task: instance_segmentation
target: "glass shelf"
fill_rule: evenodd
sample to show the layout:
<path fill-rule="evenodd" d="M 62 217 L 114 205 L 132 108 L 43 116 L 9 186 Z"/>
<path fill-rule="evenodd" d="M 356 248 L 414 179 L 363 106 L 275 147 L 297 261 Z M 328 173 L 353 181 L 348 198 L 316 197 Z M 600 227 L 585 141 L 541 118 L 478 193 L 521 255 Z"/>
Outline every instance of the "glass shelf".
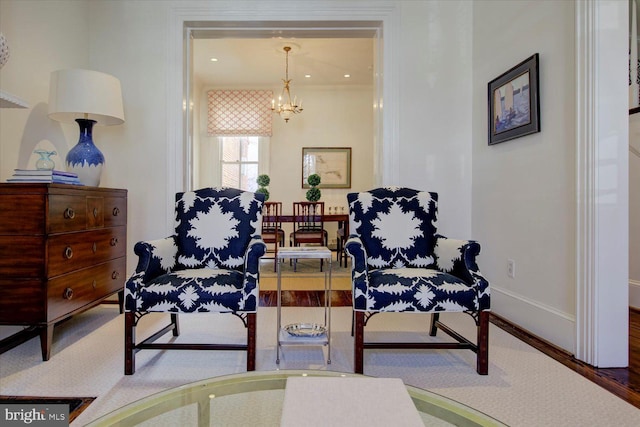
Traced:
<path fill-rule="evenodd" d="M 3 91 L 0 91 L 0 108 L 30 108 L 27 102 L 15 96 Z"/>

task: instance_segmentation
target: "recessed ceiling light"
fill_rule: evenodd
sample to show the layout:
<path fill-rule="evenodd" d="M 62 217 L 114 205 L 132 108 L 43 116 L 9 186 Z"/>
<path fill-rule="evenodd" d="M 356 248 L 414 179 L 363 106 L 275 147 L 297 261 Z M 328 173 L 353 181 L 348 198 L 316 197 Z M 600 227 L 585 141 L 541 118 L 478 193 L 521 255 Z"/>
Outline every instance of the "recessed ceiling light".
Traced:
<path fill-rule="evenodd" d="M 346 78 L 350 78 L 351 77 L 350 74 L 344 74 L 345 79 Z"/>
<path fill-rule="evenodd" d="M 309 74 L 305 74 L 304 77 L 307 78 L 311 78 L 311 75 Z"/>
<path fill-rule="evenodd" d="M 219 60 L 217 58 L 213 58 L 213 57 L 209 60 L 212 62 L 216 62 Z"/>

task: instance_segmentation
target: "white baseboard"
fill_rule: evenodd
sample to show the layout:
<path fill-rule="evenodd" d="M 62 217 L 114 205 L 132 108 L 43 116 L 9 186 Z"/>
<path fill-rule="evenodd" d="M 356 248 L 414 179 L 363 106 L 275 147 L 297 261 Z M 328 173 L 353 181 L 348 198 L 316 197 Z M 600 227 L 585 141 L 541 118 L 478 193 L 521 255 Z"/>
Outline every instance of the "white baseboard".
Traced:
<path fill-rule="evenodd" d="M 562 312 L 533 300 L 528 299 L 504 289 L 491 286 L 491 311 L 533 334 L 575 355 L 575 337 L 576 323 L 575 316 Z"/>
<path fill-rule="evenodd" d="M 630 280 L 629 283 L 629 303 L 630 307 L 633 307 L 640 310 L 640 281 Z"/>

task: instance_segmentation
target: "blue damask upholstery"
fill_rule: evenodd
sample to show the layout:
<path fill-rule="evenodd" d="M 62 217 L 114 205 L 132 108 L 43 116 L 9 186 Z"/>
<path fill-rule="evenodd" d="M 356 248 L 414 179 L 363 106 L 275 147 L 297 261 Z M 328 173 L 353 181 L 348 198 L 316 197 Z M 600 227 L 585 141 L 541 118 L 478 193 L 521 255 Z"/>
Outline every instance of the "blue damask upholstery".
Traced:
<path fill-rule="evenodd" d="M 471 314 L 479 328 L 478 346 L 466 340 L 461 341 L 458 334 L 450 334 L 460 342 L 460 348 L 470 348 L 478 353 L 478 372 L 486 375 L 488 367 L 488 311 L 490 307 L 490 286 L 480 272 L 475 260 L 480 251 L 480 245 L 474 241 L 450 239 L 437 233 L 437 209 L 438 197 L 436 193 L 397 187 L 388 187 L 347 195 L 350 213 L 350 235 L 344 251 L 351 256 L 356 343 L 356 372 L 363 373 L 362 348 L 376 348 L 363 341 L 363 329 L 369 317 L 377 312 L 414 312 L 435 313 L 432 317 L 431 335 L 435 335 L 438 326 L 449 335 L 449 329 L 439 321 L 438 312 L 462 312 Z M 437 343 L 422 343 L 414 348 L 440 348 Z"/>
<path fill-rule="evenodd" d="M 125 286 L 125 374 L 132 374 L 135 370 L 135 352 L 142 348 L 166 348 L 166 344 L 156 346 L 152 341 L 158 338 L 157 334 L 150 339 L 135 345 L 135 327 L 140 318 L 149 312 L 166 312 L 172 314 L 172 323 L 164 329 L 163 333 L 173 330 L 174 335 L 179 334 L 176 313 L 212 312 L 237 314 L 244 321 L 248 331 L 248 346 L 218 344 L 194 345 L 194 349 L 224 349 L 229 350 L 248 349 L 247 370 L 255 369 L 255 314 L 258 308 L 259 288 L 259 259 L 265 254 L 266 246 L 260 235 L 264 195 L 230 188 L 206 188 L 176 195 L 175 216 L 176 226 L 174 235 L 162 239 L 138 242 L 133 249 L 139 258 L 137 269 Z M 182 348 L 188 348 L 189 344 L 181 344 Z"/>

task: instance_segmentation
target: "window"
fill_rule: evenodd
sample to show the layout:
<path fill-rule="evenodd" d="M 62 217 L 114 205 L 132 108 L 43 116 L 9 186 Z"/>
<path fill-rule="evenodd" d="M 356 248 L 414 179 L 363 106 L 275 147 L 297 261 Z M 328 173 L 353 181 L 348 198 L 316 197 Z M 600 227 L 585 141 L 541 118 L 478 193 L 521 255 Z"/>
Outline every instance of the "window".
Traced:
<path fill-rule="evenodd" d="M 223 186 L 237 188 L 248 191 L 256 191 L 258 187 L 256 181 L 258 173 L 269 174 L 269 145 L 272 132 L 272 117 L 271 102 L 274 92 L 266 90 L 209 90 L 207 94 L 207 137 L 211 138 L 203 141 L 198 148 L 199 161 L 194 177 L 194 185 L 198 188 L 209 186 Z M 215 164 L 220 167 L 211 167 L 211 162 Z"/>
<path fill-rule="evenodd" d="M 230 187 L 237 188 L 248 191 L 255 191 L 258 187 L 256 180 L 259 173 L 260 147 L 260 138 L 256 136 L 224 136 L 220 137 L 221 157 L 221 185 L 225 187 Z"/>

